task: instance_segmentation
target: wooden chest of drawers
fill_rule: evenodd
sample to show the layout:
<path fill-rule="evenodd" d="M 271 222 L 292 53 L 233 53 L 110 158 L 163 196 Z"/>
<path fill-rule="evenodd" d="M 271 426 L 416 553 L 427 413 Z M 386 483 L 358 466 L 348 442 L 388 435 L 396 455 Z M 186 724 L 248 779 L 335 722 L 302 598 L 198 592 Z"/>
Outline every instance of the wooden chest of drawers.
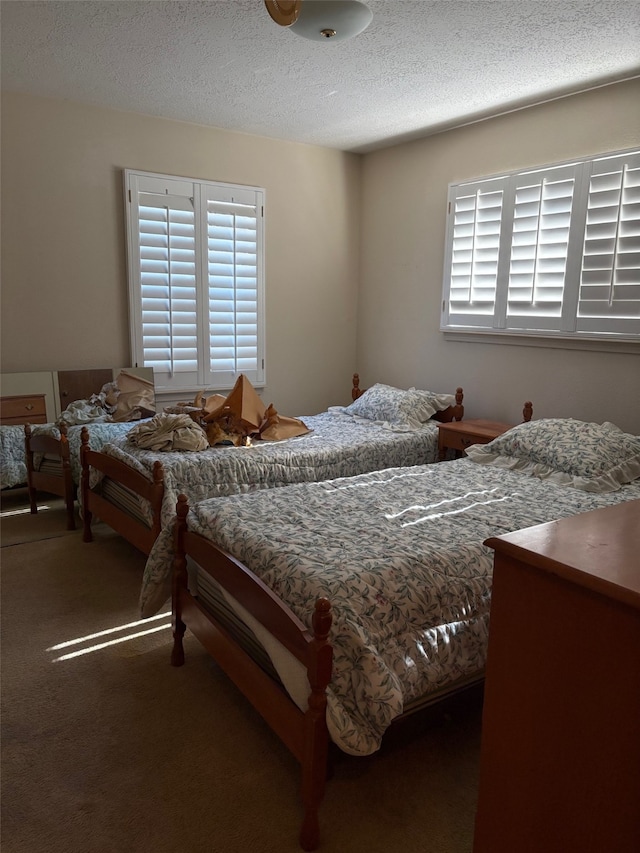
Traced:
<path fill-rule="evenodd" d="M 473 853 L 630 853 L 640 848 L 640 500 L 633 500 L 490 539 L 485 543 L 496 550 L 495 557 L 484 702 L 479 792 Z"/>
<path fill-rule="evenodd" d="M 0 425 L 19 425 L 27 423 L 42 424 L 47 422 L 45 394 L 31 394 L 16 396 L 4 396 L 0 398 Z"/>

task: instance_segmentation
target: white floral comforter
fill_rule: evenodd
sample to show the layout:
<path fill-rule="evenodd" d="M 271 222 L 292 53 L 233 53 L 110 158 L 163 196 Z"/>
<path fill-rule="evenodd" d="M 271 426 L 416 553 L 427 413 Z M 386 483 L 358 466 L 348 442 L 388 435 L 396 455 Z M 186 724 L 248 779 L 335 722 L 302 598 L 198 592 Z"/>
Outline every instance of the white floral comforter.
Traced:
<path fill-rule="evenodd" d="M 0 427 L 0 443 L 1 489 L 27 484 L 27 475 L 24 426 L 4 426 Z M 80 451 L 82 426 L 87 426 L 90 434 L 90 443 L 93 450 L 100 450 L 105 443 L 126 434 L 137 422 L 116 423 L 112 422 L 94 422 L 81 425 L 69 426 L 67 430 L 73 479 L 77 486 L 80 482 L 81 470 Z M 32 434 L 44 433 L 59 438 L 60 432 L 57 426 L 52 423 L 32 427 Z M 36 457 L 36 465 L 41 461 Z"/>
<path fill-rule="evenodd" d="M 379 747 L 383 733 L 409 702 L 483 669 L 486 654 L 493 552 L 482 544 L 485 538 L 640 496 L 640 479 L 611 494 L 593 494 L 544 482 L 526 475 L 461 459 L 436 465 L 387 470 L 329 482 L 296 485 L 247 495 L 208 500 L 192 508 L 188 525 L 235 556 L 274 590 L 309 628 L 315 600 L 323 595 L 332 602 L 334 661 L 333 677 L 328 693 L 327 722 L 333 739 L 346 753 L 369 754 Z M 171 529 L 164 529 L 148 558 L 140 598 L 142 616 L 151 616 L 163 606 L 169 596 L 172 552 Z"/>
<path fill-rule="evenodd" d="M 25 484 L 27 480 L 27 475 L 24 426 L 0 425 L 0 487 L 3 489 Z"/>
<path fill-rule="evenodd" d="M 348 416 L 326 412 L 302 418 L 312 433 L 278 442 L 256 442 L 250 447 L 217 446 L 196 452 L 177 451 L 156 452 L 135 447 L 125 438 L 105 444 L 102 453 L 115 457 L 152 480 L 153 462 L 161 460 L 164 470 L 164 492 L 162 519 L 163 526 L 173 520 L 178 495 L 184 492 L 192 503 L 214 497 L 250 492 L 297 483 L 332 479 L 402 465 L 412 465 L 435 462 L 437 458 L 438 430 L 434 422 L 428 422 L 419 429 L 409 432 L 398 432 L 370 423 L 359 422 Z M 140 510 L 149 515 L 149 508 L 142 503 Z"/>

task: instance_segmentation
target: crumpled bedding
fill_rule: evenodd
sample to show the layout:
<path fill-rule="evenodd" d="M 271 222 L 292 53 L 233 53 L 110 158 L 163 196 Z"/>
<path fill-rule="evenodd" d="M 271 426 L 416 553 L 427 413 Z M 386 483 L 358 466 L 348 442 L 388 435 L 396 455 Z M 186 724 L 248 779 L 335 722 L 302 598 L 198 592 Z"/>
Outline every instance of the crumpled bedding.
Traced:
<path fill-rule="evenodd" d="M 433 694 L 455 681 L 478 673 L 484 668 L 488 635 L 493 551 L 482 544 L 485 538 L 640 497 L 640 479 L 608 495 L 588 493 L 508 470 L 481 465 L 465 458 L 435 465 L 398 468 L 322 483 L 305 483 L 253 494 L 208 500 L 190 508 L 189 528 L 212 540 L 243 563 L 283 599 L 310 631 L 315 600 L 326 596 L 332 604 L 333 618 L 330 640 L 334 648 L 333 677 L 328 689 L 327 723 L 333 739 L 347 753 L 365 755 L 379 748 L 384 731 L 412 700 Z M 170 592 L 173 552 L 170 528 L 164 528 L 146 563 L 140 596 L 141 616 L 151 616 L 164 605 Z M 541 654 L 554 652 L 545 648 L 541 626 Z"/>
<path fill-rule="evenodd" d="M 200 451 L 206 449 L 209 445 L 206 433 L 188 414 L 172 414 L 160 413 L 148 420 L 131 428 L 128 433 L 128 441 L 135 446 L 157 452 L 180 451 Z"/>
<path fill-rule="evenodd" d="M 153 383 L 126 370 L 121 370 L 115 380 L 104 385 L 100 391 L 86 399 L 82 399 L 71 402 L 61 414 L 57 422 L 67 424 L 68 426 L 100 422 L 134 422 L 151 417 L 155 412 L 155 393 Z"/>
<path fill-rule="evenodd" d="M 87 400 L 78 400 L 71 403 L 66 408 L 61 414 L 57 424 L 64 423 L 69 426 L 78 425 L 82 425 L 90 423 L 113 421 L 112 417 L 98 397 L 94 396 Z"/>

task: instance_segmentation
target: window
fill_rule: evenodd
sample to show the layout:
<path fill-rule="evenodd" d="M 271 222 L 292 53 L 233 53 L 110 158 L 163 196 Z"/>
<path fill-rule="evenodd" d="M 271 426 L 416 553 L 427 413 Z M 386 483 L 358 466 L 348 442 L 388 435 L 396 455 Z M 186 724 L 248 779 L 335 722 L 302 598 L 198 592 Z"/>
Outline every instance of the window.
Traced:
<path fill-rule="evenodd" d="M 484 332 L 582 338 L 634 340 L 640 336 L 640 150 L 449 186 L 441 331 Z"/>
<path fill-rule="evenodd" d="M 231 388 L 241 372 L 257 387 L 265 382 L 264 345 L 264 189 L 217 183 L 124 170 L 132 355 L 136 366 L 152 367 L 157 391 Z"/>

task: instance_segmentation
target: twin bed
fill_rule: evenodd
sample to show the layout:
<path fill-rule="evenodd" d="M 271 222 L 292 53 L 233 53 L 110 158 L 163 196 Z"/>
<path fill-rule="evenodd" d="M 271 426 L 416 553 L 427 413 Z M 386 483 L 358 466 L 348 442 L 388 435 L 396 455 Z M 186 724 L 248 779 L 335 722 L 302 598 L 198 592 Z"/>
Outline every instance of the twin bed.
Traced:
<path fill-rule="evenodd" d="M 85 430 L 95 448 L 124 435 L 132 428 L 133 423 L 96 422 L 91 424 L 67 426 L 63 424 L 32 427 L 28 423 L 20 430 L 19 443 L 17 435 L 14 439 L 11 465 L 17 470 L 14 485 L 27 484 L 31 513 L 37 513 L 37 495 L 39 491 L 55 494 L 64 498 L 66 509 L 67 529 L 75 530 L 75 502 L 81 478 L 80 454 L 82 430 Z M 22 475 L 22 465 L 25 471 Z"/>
<path fill-rule="evenodd" d="M 463 419 L 463 390 L 459 387 L 453 395 L 413 389 L 404 390 L 378 384 L 362 392 L 357 374 L 353 376 L 352 403 L 346 407 L 333 407 L 326 411 L 303 419 L 311 433 L 275 442 L 257 441 L 248 446 L 234 447 L 217 446 L 194 452 L 181 451 L 159 452 L 136 447 L 124 436 L 96 450 L 88 431 L 81 437 L 83 541 L 92 541 L 92 523 L 94 516 L 118 532 L 136 547 L 148 555 L 160 530 L 173 520 L 178 494 L 186 494 L 192 503 L 210 498 L 274 488 L 294 483 L 326 480 L 401 465 L 411 465 L 435 462 L 438 458 L 438 422 Z"/>
<path fill-rule="evenodd" d="M 318 809 L 324 790 L 329 743 L 355 756 L 375 752 L 388 728 L 418 709 L 482 679 L 488 635 L 493 554 L 484 543 L 489 537 L 628 500 L 637 500 L 640 523 L 640 439 L 609 425 L 589 424 L 570 419 L 523 422 L 489 444 L 470 448 L 466 458 L 430 465 L 391 468 L 325 482 L 295 484 L 276 489 L 201 501 L 190 508 L 184 495 L 177 500 L 177 520 L 162 529 L 147 561 L 140 598 L 142 616 L 155 615 L 171 594 L 174 636 L 173 665 L 184 664 L 183 635 L 188 627 L 290 749 L 301 765 L 303 812 L 300 843 L 305 850 L 314 850 L 319 841 Z"/>
<path fill-rule="evenodd" d="M 134 424 L 152 413 L 156 405 L 152 370 L 147 368 L 110 368 L 106 369 L 72 370 L 38 374 L 45 390 L 57 399 L 55 404 L 45 404 L 33 424 L 28 422 L 29 412 L 35 406 L 25 404 L 23 414 L 0 426 L 0 485 L 2 489 L 27 486 L 32 514 L 37 512 L 37 493 L 41 491 L 61 496 L 65 500 L 68 529 L 75 529 L 75 500 L 80 481 L 80 456 L 81 434 L 84 424 L 91 436 L 92 446 L 99 448 L 105 443 L 126 434 Z M 51 416 L 53 408 L 60 413 L 57 421 L 45 422 L 47 410 Z M 25 400 L 32 398 L 18 396 L 8 399 Z M 15 374 L 22 380 L 30 374 Z M 37 396 L 44 401 L 47 393 Z"/>
<path fill-rule="evenodd" d="M 490 537 L 624 501 L 637 501 L 640 523 L 640 439 L 607 424 L 590 424 L 570 419 L 526 421 L 486 445 L 468 448 L 467 457 L 437 464 L 437 422 L 463 418 L 462 389 L 451 397 L 375 386 L 362 395 L 355 376 L 352 405 L 303 419 L 313 432 L 294 439 L 245 447 L 216 447 L 195 453 L 154 453 L 131 448 L 123 435 L 96 450 L 89 429 L 81 429 L 82 502 L 85 540 L 90 542 L 92 516 L 100 518 L 148 555 L 140 595 L 141 617 L 152 617 L 171 599 L 174 641 L 171 663 L 184 664 L 183 636 L 188 627 L 289 748 L 301 765 L 303 814 L 299 843 L 307 851 L 319 844 L 319 807 L 323 797 L 330 744 L 354 756 L 375 753 L 388 729 L 423 707 L 483 680 L 489 623 L 493 553 L 484 543 Z"/>

